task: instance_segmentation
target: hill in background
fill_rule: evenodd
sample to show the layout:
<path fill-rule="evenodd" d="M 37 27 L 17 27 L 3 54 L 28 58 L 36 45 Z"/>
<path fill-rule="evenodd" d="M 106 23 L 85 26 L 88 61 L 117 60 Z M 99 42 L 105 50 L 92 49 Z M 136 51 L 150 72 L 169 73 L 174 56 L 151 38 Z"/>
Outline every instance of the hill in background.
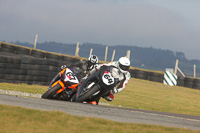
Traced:
<path fill-rule="evenodd" d="M 108 48 L 108 52 L 107 61 L 111 61 L 112 55 L 114 49 L 116 50 L 115 55 L 115 59 L 113 60 L 117 60 L 122 56 L 126 56 L 127 50 L 131 50 L 130 58 L 131 62 L 131 66 L 138 68 L 146 69 L 151 70 L 165 71 L 166 68 L 174 68 L 175 66 L 176 59 L 180 60 L 179 61 L 179 67 L 183 72 L 186 76 L 193 76 L 194 64 L 196 64 L 196 72 L 197 72 L 196 76 L 200 78 L 200 60 L 187 60 L 183 52 L 174 52 L 169 50 L 165 50 L 153 48 L 152 47 L 148 48 L 139 47 L 135 46 L 124 46 L 117 45 L 119 46 L 109 46 Z M 54 42 L 45 42 L 41 43 L 37 43 L 37 49 L 64 54 L 69 55 L 74 55 L 76 47 L 76 44 L 66 44 Z M 105 50 L 106 46 L 101 44 L 84 43 L 79 45 L 80 50 L 79 51 L 79 56 L 88 58 L 90 51 L 90 49 L 93 48 L 93 54 L 97 55 L 98 56 L 100 60 L 104 60 L 105 54 Z M 19 45 L 33 48 L 33 44 L 26 43 L 17 41 L 18 42 L 10 42 L 17 45 Z"/>

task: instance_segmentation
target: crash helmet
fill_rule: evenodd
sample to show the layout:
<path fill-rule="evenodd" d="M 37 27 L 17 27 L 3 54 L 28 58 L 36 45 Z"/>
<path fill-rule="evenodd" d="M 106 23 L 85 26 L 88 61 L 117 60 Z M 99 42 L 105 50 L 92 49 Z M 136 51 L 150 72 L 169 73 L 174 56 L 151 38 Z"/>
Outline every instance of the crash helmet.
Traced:
<path fill-rule="evenodd" d="M 117 66 L 120 71 L 120 72 L 125 73 L 127 73 L 128 69 L 129 71 L 130 64 L 130 60 L 126 57 L 121 57 L 118 61 L 118 65 Z"/>
<path fill-rule="evenodd" d="M 95 64 L 97 64 L 99 60 L 98 61 L 98 57 L 95 55 L 90 55 L 88 59 L 88 68 L 89 70 L 93 69 Z"/>

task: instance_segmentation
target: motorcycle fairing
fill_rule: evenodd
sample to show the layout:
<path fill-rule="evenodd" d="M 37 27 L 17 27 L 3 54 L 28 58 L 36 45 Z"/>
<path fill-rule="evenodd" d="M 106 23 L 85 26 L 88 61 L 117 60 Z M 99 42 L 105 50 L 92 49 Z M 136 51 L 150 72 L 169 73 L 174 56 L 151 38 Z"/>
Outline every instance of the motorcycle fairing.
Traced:
<path fill-rule="evenodd" d="M 74 73 L 69 69 L 65 69 L 64 73 L 65 72 L 66 73 L 62 76 L 64 76 L 64 80 L 65 82 L 69 82 L 77 84 L 79 84 L 79 81 Z"/>
<path fill-rule="evenodd" d="M 52 86 L 52 87 L 56 85 L 56 84 L 60 84 L 62 88 L 55 93 L 59 93 L 63 91 L 65 86 L 63 82 L 61 81 L 56 81 Z"/>

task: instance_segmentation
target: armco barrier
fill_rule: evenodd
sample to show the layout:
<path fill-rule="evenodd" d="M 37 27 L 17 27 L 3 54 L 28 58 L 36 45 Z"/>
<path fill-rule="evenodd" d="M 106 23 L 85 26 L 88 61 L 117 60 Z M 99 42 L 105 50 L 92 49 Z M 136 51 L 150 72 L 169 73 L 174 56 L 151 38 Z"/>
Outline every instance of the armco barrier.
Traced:
<path fill-rule="evenodd" d="M 25 47 L 19 46 L 12 44 L 0 42 L 0 82 L 18 83 L 37 84 L 44 85 L 48 85 L 52 79 L 60 70 L 60 66 L 66 64 L 75 62 L 81 59 L 74 58 L 64 55 L 39 50 Z M 135 69 L 130 69 L 130 71 L 131 77 L 157 82 L 163 83 L 164 76 L 164 72 L 162 73 L 153 72 L 145 70 Z M 200 89 L 200 79 L 195 79 L 187 77 L 181 77 L 179 76 L 177 80 L 177 86 L 182 86 L 196 89 Z"/>

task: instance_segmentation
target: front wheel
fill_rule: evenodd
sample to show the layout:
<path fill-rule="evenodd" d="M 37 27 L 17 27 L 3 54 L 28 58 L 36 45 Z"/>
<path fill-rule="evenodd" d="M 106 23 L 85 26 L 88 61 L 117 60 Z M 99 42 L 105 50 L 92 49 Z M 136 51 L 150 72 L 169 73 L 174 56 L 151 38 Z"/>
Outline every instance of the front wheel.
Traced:
<path fill-rule="evenodd" d="M 86 91 L 81 93 L 79 97 L 76 96 L 75 100 L 73 101 L 78 102 L 82 102 L 86 100 L 91 96 L 98 91 L 100 90 L 98 89 L 100 89 L 98 85 L 94 85 L 94 86 L 90 88 L 90 89 Z"/>
<path fill-rule="evenodd" d="M 56 84 L 55 86 L 51 88 L 46 92 L 43 94 L 41 98 L 48 99 L 55 99 L 55 95 L 58 93 L 55 93 L 63 87 L 59 84 Z"/>
<path fill-rule="evenodd" d="M 70 102 L 75 102 L 76 96 L 76 94 L 75 94 L 71 97 Z"/>

